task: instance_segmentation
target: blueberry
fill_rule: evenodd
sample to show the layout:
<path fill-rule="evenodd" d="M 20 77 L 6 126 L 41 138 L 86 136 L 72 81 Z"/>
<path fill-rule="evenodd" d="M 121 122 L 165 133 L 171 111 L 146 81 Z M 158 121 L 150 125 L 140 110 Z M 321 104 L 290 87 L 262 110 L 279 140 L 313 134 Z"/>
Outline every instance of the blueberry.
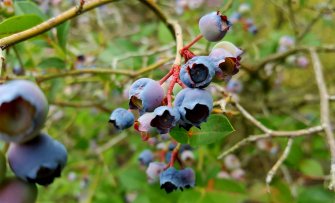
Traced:
<path fill-rule="evenodd" d="M 46 134 L 41 134 L 32 140 L 28 142 L 21 144 L 11 144 L 8 153 L 8 161 L 11 168 L 15 175 L 20 178 L 26 181 L 43 185 L 48 185 L 52 183 L 56 177 L 60 177 L 62 169 L 65 167 L 67 160 L 67 151 L 63 145 Z"/>
<path fill-rule="evenodd" d="M 285 48 L 290 48 L 294 46 L 295 42 L 295 39 L 291 36 L 286 35 L 282 36 L 279 40 L 279 45 L 282 46 L 287 47 Z"/>
<path fill-rule="evenodd" d="M 197 89 L 185 88 L 177 94 L 174 103 L 176 109 L 177 107 L 181 115 L 181 119 L 180 126 L 181 126 L 188 130 L 192 126 L 200 127 L 201 123 L 206 121 L 213 108 L 213 100 L 211 95 L 208 91 L 201 89 Z"/>
<path fill-rule="evenodd" d="M 258 33 L 258 29 L 255 25 L 252 25 L 248 26 L 248 32 L 254 35 L 256 35 Z"/>
<path fill-rule="evenodd" d="M 141 165 L 146 166 L 147 166 L 154 160 L 154 156 L 152 152 L 149 150 L 145 150 L 141 152 L 138 159 Z"/>
<path fill-rule="evenodd" d="M 179 120 L 180 119 L 180 115 L 178 110 L 177 109 L 166 106 L 160 106 L 154 110 L 154 113 L 155 117 L 151 120 L 150 124 L 152 127 L 156 127 L 159 133 L 161 134 L 165 134 L 169 132 L 171 128 L 175 126 Z"/>
<path fill-rule="evenodd" d="M 231 154 L 227 155 L 224 159 L 224 163 L 227 169 L 232 170 L 240 168 L 241 166 L 240 159 L 239 161 L 238 157 L 233 154 Z"/>
<path fill-rule="evenodd" d="M 182 191 L 183 189 L 184 188 L 189 188 L 194 187 L 195 183 L 195 174 L 193 170 L 194 169 L 188 168 L 184 169 L 179 171 L 180 183 L 179 187 Z"/>
<path fill-rule="evenodd" d="M 17 66 L 14 66 L 13 70 L 13 74 L 18 75 L 16 76 L 21 76 L 25 75 L 25 71 L 24 68 L 21 67 L 21 66 L 15 65 Z"/>
<path fill-rule="evenodd" d="M 296 63 L 298 67 L 305 68 L 308 66 L 309 62 L 308 58 L 305 56 L 298 56 L 296 60 Z"/>
<path fill-rule="evenodd" d="M 231 54 L 232 55 L 226 55 L 226 53 L 224 53 L 223 57 L 234 57 L 236 58 L 242 55 L 243 53 L 243 51 L 235 45 L 233 43 L 226 41 L 222 41 L 218 43 L 212 48 L 212 52 L 216 49 L 223 49 Z M 220 57 L 220 55 L 216 55 L 216 57 Z M 214 54 L 212 53 L 211 53 L 210 56 Z"/>
<path fill-rule="evenodd" d="M 146 171 L 147 177 L 148 177 L 148 181 L 149 183 L 153 183 L 157 181 L 159 177 L 159 176 L 163 171 L 165 167 L 165 164 L 161 162 L 151 162 L 148 167 Z"/>
<path fill-rule="evenodd" d="M 16 178 L 7 178 L 4 182 L 0 184 L 0 202 L 3 203 L 35 203 L 37 199 L 37 193 L 38 193 L 36 185 L 31 183 L 26 182 Z"/>
<path fill-rule="evenodd" d="M 240 19 L 241 21 L 241 16 L 242 18 L 241 13 L 237 12 L 233 12 L 229 19 L 231 20 L 229 21 L 233 24 L 239 21 Z"/>
<path fill-rule="evenodd" d="M 6 160 L 4 155 L 0 150 L 0 185 L 1 183 L 4 179 L 6 174 Z"/>
<path fill-rule="evenodd" d="M 136 109 L 140 110 L 141 113 L 147 112 L 151 112 L 156 108 L 161 105 L 162 102 L 164 97 L 164 91 L 163 89 L 158 82 L 153 80 L 149 78 L 141 78 L 133 83 L 130 88 L 129 93 L 129 98 L 130 100 L 129 105 L 130 109 Z"/>
<path fill-rule="evenodd" d="M 0 86 L 0 139 L 4 140 L 4 141 L 21 143 L 29 140 L 35 137 L 44 125 L 47 116 L 48 110 L 48 105 L 47 100 L 42 92 L 37 85 L 29 81 L 23 80 L 14 80 L 6 83 Z"/>
<path fill-rule="evenodd" d="M 155 114 L 152 112 L 148 113 L 146 113 L 139 117 L 137 121 L 135 123 L 134 128 L 138 131 L 143 132 L 154 133 L 156 131 L 154 127 L 151 126 L 151 121 L 155 118 Z"/>
<path fill-rule="evenodd" d="M 193 151 L 189 150 L 183 150 L 185 151 L 181 152 L 181 156 L 180 157 L 183 162 L 193 162 L 194 158 L 195 159 Z"/>
<path fill-rule="evenodd" d="M 229 29 L 231 25 L 226 16 L 222 16 L 219 12 L 212 12 L 200 18 L 199 23 L 199 28 L 202 35 L 203 35 L 205 39 L 209 41 L 214 42 L 221 40 Z"/>
<path fill-rule="evenodd" d="M 211 57 L 205 56 L 195 56 L 182 66 L 180 72 L 180 78 L 183 83 L 187 86 L 191 88 L 203 88 L 208 86 L 212 80 L 212 79 L 215 74 L 215 65 L 213 62 Z"/>
<path fill-rule="evenodd" d="M 211 54 L 210 52 L 210 57 L 212 57 L 215 62 L 216 67 L 215 71 L 215 75 L 217 79 L 222 80 L 228 80 L 232 77 L 231 76 L 236 74 L 239 70 L 239 64 L 238 59 L 234 57 L 228 52 L 225 49 L 219 48 L 212 50 Z"/>
<path fill-rule="evenodd" d="M 226 87 L 226 90 L 229 92 L 237 94 L 241 92 L 243 88 L 243 87 L 242 83 L 239 80 L 233 79 L 229 81 Z"/>
<path fill-rule="evenodd" d="M 160 188 L 163 189 L 168 193 L 170 193 L 175 190 L 179 188 L 180 186 L 180 180 L 179 171 L 172 167 L 169 168 L 161 173 L 160 176 Z"/>
<path fill-rule="evenodd" d="M 116 129 L 121 130 L 131 127 L 134 123 L 134 115 L 129 111 L 123 108 L 116 108 L 112 113 L 110 117 L 109 122 L 113 124 Z"/>

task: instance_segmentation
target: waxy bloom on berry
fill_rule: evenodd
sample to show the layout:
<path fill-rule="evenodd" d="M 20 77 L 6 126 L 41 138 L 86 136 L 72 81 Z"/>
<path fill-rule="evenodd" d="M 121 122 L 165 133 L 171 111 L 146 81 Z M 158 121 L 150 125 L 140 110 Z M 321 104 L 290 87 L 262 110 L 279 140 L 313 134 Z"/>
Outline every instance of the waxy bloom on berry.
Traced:
<path fill-rule="evenodd" d="M 231 25 L 226 16 L 221 15 L 220 12 L 212 12 L 202 17 L 199 21 L 199 28 L 202 35 L 203 35 L 205 39 L 209 41 L 214 42 L 221 40 L 225 35 L 229 29 Z"/>
<path fill-rule="evenodd" d="M 152 127 L 156 127 L 159 133 L 162 134 L 168 133 L 172 127 L 173 127 L 176 125 L 180 118 L 180 115 L 178 110 L 174 108 L 166 106 L 161 106 L 157 108 L 153 112 L 155 116 L 151 121 L 150 124 Z"/>
<path fill-rule="evenodd" d="M 134 123 L 134 119 L 135 119 L 133 114 L 129 111 L 123 108 L 116 108 L 112 113 L 110 117 L 109 122 L 113 124 L 116 129 L 121 130 L 131 127 Z"/>
<path fill-rule="evenodd" d="M 41 134 L 37 136 L 37 137 L 30 141 L 22 144 L 11 144 L 8 153 L 8 161 L 11 168 L 15 175 L 20 178 L 26 181 L 43 185 L 48 185 L 52 183 L 56 177 L 60 177 L 62 169 L 65 167 L 67 160 L 67 152 L 64 146 L 59 142 L 55 140 L 46 134 Z"/>
<path fill-rule="evenodd" d="M 177 94 L 174 102 L 175 108 L 178 108 L 181 116 L 181 120 L 180 125 L 188 130 L 192 126 L 200 127 L 201 123 L 206 121 L 212 110 L 213 106 L 213 100 L 211 95 L 208 91 L 201 89 L 197 89 L 185 88 Z"/>
<path fill-rule="evenodd" d="M 48 111 L 48 103 L 46 98 L 43 93 L 37 85 L 32 82 L 24 80 L 14 80 L 6 83 L 0 86 L 0 139 L 10 142 L 22 143 L 32 139 L 36 136 L 43 126 L 46 120 Z"/>
<path fill-rule="evenodd" d="M 203 88 L 208 86 L 212 80 L 212 79 L 215 75 L 215 65 L 210 57 L 206 56 L 195 56 L 182 66 L 180 71 L 180 75 L 179 75 L 181 80 L 187 87 L 194 88 Z"/>
<path fill-rule="evenodd" d="M 147 112 L 151 112 L 156 108 L 161 105 L 162 102 L 164 97 L 164 91 L 163 89 L 158 82 L 149 78 L 141 78 L 133 83 L 130 88 L 129 91 L 129 105 L 130 109 L 136 109 L 140 110 L 141 113 Z"/>

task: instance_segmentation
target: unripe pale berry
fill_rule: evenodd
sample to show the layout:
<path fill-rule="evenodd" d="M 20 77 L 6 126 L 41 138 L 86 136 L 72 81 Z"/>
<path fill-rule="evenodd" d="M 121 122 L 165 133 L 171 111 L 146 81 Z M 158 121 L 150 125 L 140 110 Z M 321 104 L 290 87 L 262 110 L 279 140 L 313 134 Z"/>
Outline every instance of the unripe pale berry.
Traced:
<path fill-rule="evenodd" d="M 37 198 L 37 193 L 38 193 L 36 185 L 31 183 L 26 182 L 17 178 L 6 178 L 3 183 L 0 184 L 0 202 L 3 203 L 35 203 Z"/>

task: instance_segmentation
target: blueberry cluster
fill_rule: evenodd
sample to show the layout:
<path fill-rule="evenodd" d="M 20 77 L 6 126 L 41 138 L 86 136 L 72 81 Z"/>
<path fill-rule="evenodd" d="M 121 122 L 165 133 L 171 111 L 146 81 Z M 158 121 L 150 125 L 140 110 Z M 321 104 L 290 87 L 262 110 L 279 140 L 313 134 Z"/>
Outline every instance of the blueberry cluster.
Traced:
<path fill-rule="evenodd" d="M 309 60 L 308 59 L 305 55 L 301 54 L 293 54 L 286 58 L 286 63 L 290 65 L 295 66 L 302 68 L 306 68 L 309 64 Z M 295 46 L 295 38 L 291 36 L 287 35 L 282 35 L 284 36 L 281 36 L 278 42 L 278 45 L 277 52 L 285 52 L 291 49 Z"/>
<path fill-rule="evenodd" d="M 241 23 L 243 27 L 244 30 L 254 35 L 255 35 L 258 33 L 258 29 L 254 22 L 254 20 L 247 15 L 250 13 L 250 5 L 246 3 L 244 3 L 239 6 L 238 10 L 232 13 L 230 17 L 231 23 L 233 24 L 237 23 Z"/>
<path fill-rule="evenodd" d="M 172 142 L 167 146 L 167 142 L 155 140 L 154 146 L 156 146 L 155 153 L 148 149 L 145 150 L 140 153 L 138 159 L 141 166 L 146 170 L 147 177 L 149 183 L 154 183 L 159 181 L 160 187 L 168 193 L 178 189 L 182 190 L 194 187 L 195 183 L 195 174 L 192 168 L 190 168 L 194 163 L 195 156 L 194 156 L 192 147 L 185 144 L 181 145 L 180 149 L 177 155 L 175 156 L 178 161 L 183 167 L 180 171 L 175 168 L 167 165 L 170 161 L 173 155 L 176 144 Z"/>
<path fill-rule="evenodd" d="M 213 99 L 211 93 L 206 89 L 214 79 L 228 81 L 239 71 L 241 55 L 243 51 L 230 42 L 222 41 L 215 45 L 209 55 L 203 56 L 197 56 L 188 50 L 195 42 L 203 37 L 207 40 L 215 42 L 220 40 L 225 36 L 231 25 L 227 18 L 219 12 L 212 12 L 200 18 L 199 23 L 199 27 L 201 34 L 188 46 L 186 46 L 180 50 L 180 54 L 186 60 L 183 65 L 174 64 L 170 72 L 159 81 L 148 78 L 141 78 L 137 80 L 130 86 L 128 95 L 129 103 L 129 109 L 118 108 L 113 111 L 110 117 L 109 122 L 118 130 L 122 130 L 128 128 L 134 124 L 134 128 L 141 133 L 142 139 L 147 141 L 157 134 L 164 135 L 169 133 L 171 129 L 177 126 L 184 128 L 188 131 L 194 126 L 200 128 L 201 123 L 206 122 L 213 108 Z M 178 170 L 174 168 L 174 162 L 178 156 L 179 144 L 170 152 L 165 155 L 169 157 L 166 164 L 153 162 L 154 157 L 151 152 L 147 150 L 142 152 L 139 158 L 141 165 L 148 167 L 151 179 L 155 179 L 152 174 L 160 174 L 159 176 L 161 187 L 170 192 L 178 188 L 182 189 L 194 186 L 195 177 L 193 170 L 189 168 Z M 176 94 L 172 103 L 172 94 L 175 84 L 179 84 L 183 89 Z M 166 95 L 162 85 L 171 77 Z M 134 114 L 139 115 L 136 119 Z"/>
<path fill-rule="evenodd" d="M 41 130 L 47 118 L 48 108 L 48 103 L 46 97 L 37 85 L 29 81 L 23 80 L 14 80 L 6 83 L 0 86 L 0 139 L 10 144 L 7 155 L 9 165 L 16 177 L 17 178 L 5 178 L 6 162 L 2 154 L 0 154 L 0 202 L 25 202 L 30 203 L 35 201 L 37 194 L 35 183 L 45 186 L 53 182 L 55 178 L 60 176 L 62 170 L 65 166 L 67 161 L 67 151 L 63 145 L 45 133 L 42 133 Z"/>

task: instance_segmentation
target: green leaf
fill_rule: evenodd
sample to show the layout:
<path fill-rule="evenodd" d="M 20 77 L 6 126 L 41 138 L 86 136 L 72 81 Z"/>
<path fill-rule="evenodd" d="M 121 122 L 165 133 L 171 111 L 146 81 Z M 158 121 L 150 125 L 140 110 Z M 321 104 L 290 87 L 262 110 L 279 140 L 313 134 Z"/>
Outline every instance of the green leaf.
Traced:
<path fill-rule="evenodd" d="M 51 58 L 44 59 L 38 66 L 41 68 L 56 68 L 61 69 L 65 68 L 66 64 L 65 63 L 62 59 L 55 57 L 49 57 Z"/>
<path fill-rule="evenodd" d="M 305 175 L 312 176 L 324 176 L 323 171 L 321 166 L 320 163 L 312 159 L 304 159 L 300 164 L 300 169 Z"/>
<path fill-rule="evenodd" d="M 193 127 L 188 131 L 185 130 L 185 129 L 177 127 L 171 130 L 170 135 L 176 140 L 181 143 L 187 143 L 193 146 L 205 145 L 209 144 L 214 143 L 222 139 L 234 131 L 234 130 L 229 121 L 224 115 L 211 115 L 206 122 L 201 125 L 201 129 L 195 128 L 197 127 Z"/>
<path fill-rule="evenodd" d="M 321 186 L 313 186 L 311 187 L 303 188 L 302 192 L 298 195 L 298 199 L 297 202 L 300 203 L 334 203 L 335 197 L 335 193 L 332 192 L 326 189 Z"/>
<path fill-rule="evenodd" d="M 71 22 L 67 21 L 61 24 L 62 25 L 57 26 L 57 36 L 58 42 L 60 46 L 63 50 L 66 50 L 67 37 L 69 32 L 70 24 L 70 23 Z"/>
<path fill-rule="evenodd" d="M 5 20 L 4 21 L 0 23 L 0 37 L 2 37 L 13 34 L 19 32 L 23 31 L 32 27 L 42 22 L 42 20 L 39 16 L 32 14 L 28 14 L 26 15 L 14 16 Z"/>
<path fill-rule="evenodd" d="M 40 17 L 41 19 L 46 20 L 48 18 L 41 10 L 36 4 L 30 1 L 19 1 L 14 3 L 15 14 L 17 15 L 30 14 L 34 14 Z"/>

